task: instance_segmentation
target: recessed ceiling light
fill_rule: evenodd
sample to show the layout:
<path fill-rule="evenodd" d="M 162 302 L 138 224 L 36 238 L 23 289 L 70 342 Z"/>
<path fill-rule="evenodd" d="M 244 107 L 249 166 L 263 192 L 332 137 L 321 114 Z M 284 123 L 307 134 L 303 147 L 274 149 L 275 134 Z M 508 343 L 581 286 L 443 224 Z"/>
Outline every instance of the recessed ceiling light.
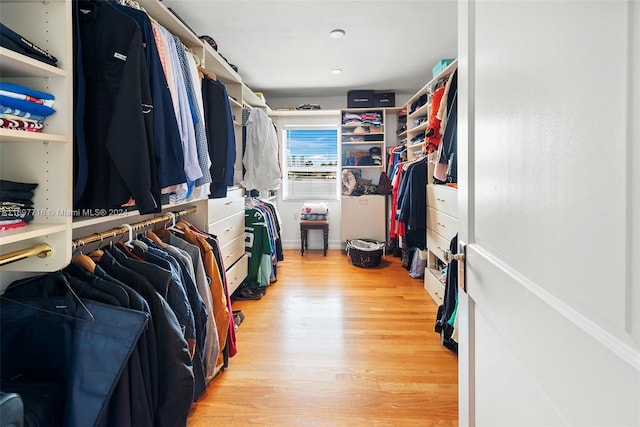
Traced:
<path fill-rule="evenodd" d="M 342 72 L 342 70 L 340 69 L 335 69 L 331 70 L 331 73 L 335 75 L 341 74 Z"/>
<path fill-rule="evenodd" d="M 331 31 L 330 32 L 329 34 L 331 38 L 341 38 L 345 35 L 345 31 L 342 29 L 335 29 Z"/>

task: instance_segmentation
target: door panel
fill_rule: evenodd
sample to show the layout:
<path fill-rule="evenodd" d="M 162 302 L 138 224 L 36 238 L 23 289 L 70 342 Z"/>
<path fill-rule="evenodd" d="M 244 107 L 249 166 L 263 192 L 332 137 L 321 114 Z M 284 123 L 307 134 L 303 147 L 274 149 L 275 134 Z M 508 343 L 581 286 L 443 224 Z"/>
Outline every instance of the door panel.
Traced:
<path fill-rule="evenodd" d="M 501 260 L 495 260 L 474 245 L 467 246 L 467 290 L 475 302 L 476 360 L 478 388 L 476 394 L 478 425 L 520 425 L 516 420 L 525 420 L 528 425 L 638 425 L 638 398 L 640 394 L 640 372 L 634 364 L 634 353 L 628 349 L 611 347 L 619 346 L 618 342 L 595 328 L 592 323 L 549 295 L 532 291 L 535 285 L 508 268 Z"/>
<path fill-rule="evenodd" d="M 556 297 L 566 300 L 575 308 L 616 334 L 624 334 L 626 312 L 609 309 L 620 305 L 626 300 L 625 259 L 609 255 L 625 246 L 626 202 L 627 100 L 625 94 L 628 68 L 612 64 L 625 64 L 627 49 L 627 5 L 622 1 L 558 2 L 554 1 L 534 2 L 481 1 L 476 4 L 476 126 L 475 145 L 476 153 L 474 185 L 475 199 L 475 240 L 480 244 Z M 516 35 L 514 39 L 503 34 Z"/>
<path fill-rule="evenodd" d="M 466 242 L 465 272 L 467 292 L 460 297 L 460 425 L 581 425 L 640 426 L 640 278 L 639 274 L 640 204 L 639 106 L 640 4 L 636 1 L 472 1 L 459 3 L 459 178 L 460 241 Z"/>

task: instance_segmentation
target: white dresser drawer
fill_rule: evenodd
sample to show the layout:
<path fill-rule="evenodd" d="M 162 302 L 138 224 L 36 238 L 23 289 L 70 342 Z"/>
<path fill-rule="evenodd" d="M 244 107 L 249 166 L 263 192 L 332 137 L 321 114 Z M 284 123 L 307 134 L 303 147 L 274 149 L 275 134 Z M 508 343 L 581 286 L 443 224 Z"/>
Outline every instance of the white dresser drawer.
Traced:
<path fill-rule="evenodd" d="M 445 240 L 442 236 L 438 234 L 432 229 L 427 229 L 427 249 L 437 256 L 439 259 L 444 261 L 444 251 L 449 249 L 450 241 Z"/>
<path fill-rule="evenodd" d="M 244 236 L 245 223 L 244 208 L 242 211 L 216 222 L 209 224 L 208 232 L 217 236 L 221 247 L 225 245 L 238 236 Z"/>
<path fill-rule="evenodd" d="M 443 303 L 445 289 L 444 285 L 435 274 L 441 273 L 436 270 L 426 269 L 424 275 L 424 287 L 434 301 L 438 305 L 442 305 Z"/>
<path fill-rule="evenodd" d="M 239 261 L 229 268 L 226 273 L 228 290 L 230 296 L 238 287 L 246 277 L 248 273 L 248 261 L 249 257 L 247 253 L 247 255 L 241 257 Z"/>
<path fill-rule="evenodd" d="M 427 196 L 428 206 L 457 218 L 457 206 L 458 202 L 457 197 L 458 196 L 457 189 L 443 185 L 430 185 L 427 186 Z"/>
<path fill-rule="evenodd" d="M 216 199 L 208 199 L 208 224 L 210 224 L 221 220 L 229 216 L 244 210 L 244 194 L 242 188 L 233 188 L 227 190 L 227 197 Z"/>
<path fill-rule="evenodd" d="M 221 251 L 225 268 L 228 269 L 245 253 L 245 233 L 243 232 L 242 234 L 234 238 L 228 243 L 221 247 Z"/>
<path fill-rule="evenodd" d="M 458 220 L 455 218 L 447 214 L 429 207 L 427 210 L 427 228 L 434 231 L 448 241 L 449 241 L 456 235 L 458 228 Z"/>

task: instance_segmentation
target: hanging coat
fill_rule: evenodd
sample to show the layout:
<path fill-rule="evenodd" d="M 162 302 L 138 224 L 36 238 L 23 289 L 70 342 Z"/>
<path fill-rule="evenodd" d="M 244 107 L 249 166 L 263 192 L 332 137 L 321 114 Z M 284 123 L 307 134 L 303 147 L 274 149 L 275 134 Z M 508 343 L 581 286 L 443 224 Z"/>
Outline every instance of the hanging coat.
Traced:
<path fill-rule="evenodd" d="M 0 317 L 2 328 L 0 332 L 2 342 L 1 353 L 3 379 L 19 378 L 23 385 L 29 382 L 38 382 L 66 383 L 65 395 L 64 425 L 70 427 L 95 426 L 105 410 L 117 382 L 141 334 L 149 319 L 146 313 L 107 305 L 89 300 L 83 300 L 86 310 L 71 293 L 69 284 L 63 273 L 59 272 L 13 282 L 2 297 Z"/>

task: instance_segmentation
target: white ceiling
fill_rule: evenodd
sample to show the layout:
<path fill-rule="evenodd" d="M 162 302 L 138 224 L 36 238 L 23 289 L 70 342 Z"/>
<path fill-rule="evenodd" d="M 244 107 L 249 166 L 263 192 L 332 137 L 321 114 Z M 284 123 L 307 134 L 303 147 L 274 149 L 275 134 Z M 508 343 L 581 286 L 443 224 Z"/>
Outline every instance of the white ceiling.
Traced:
<path fill-rule="evenodd" d="M 457 0 L 164 0 L 163 4 L 171 9 L 199 35 L 209 35 L 217 41 L 219 51 L 231 63 L 236 65 L 243 80 L 251 89 L 265 93 L 267 100 L 273 97 L 292 97 L 345 95 L 348 90 L 357 89 L 387 90 L 402 93 L 414 93 L 431 79 L 431 69 L 439 59 L 457 57 Z M 329 30 L 343 28 L 347 34 L 341 39 L 329 38 Z M 334 75 L 330 72 L 335 68 L 343 69 L 342 75 Z"/>

